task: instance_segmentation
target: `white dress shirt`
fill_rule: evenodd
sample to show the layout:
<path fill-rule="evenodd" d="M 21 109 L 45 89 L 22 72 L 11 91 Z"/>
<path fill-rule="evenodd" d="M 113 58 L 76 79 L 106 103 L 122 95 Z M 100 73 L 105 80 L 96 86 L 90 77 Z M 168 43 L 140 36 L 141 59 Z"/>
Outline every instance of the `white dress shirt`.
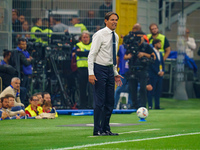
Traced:
<path fill-rule="evenodd" d="M 157 56 L 159 61 L 160 61 L 160 51 L 159 51 L 155 48 L 153 48 L 153 49 Z"/>
<path fill-rule="evenodd" d="M 117 64 L 115 67 L 113 64 L 113 45 L 112 34 L 112 30 L 111 30 L 107 27 L 104 28 L 96 32 L 93 36 L 93 38 L 91 48 L 88 57 L 88 71 L 89 75 L 94 75 L 94 63 L 104 66 L 108 66 L 113 65 L 114 76 L 118 75 L 117 68 Z M 116 50 L 117 50 L 118 46 L 119 38 L 117 34 L 115 32 L 116 46 Z M 117 55 L 117 51 L 116 51 L 116 55 Z"/>
<path fill-rule="evenodd" d="M 196 44 L 194 38 L 188 37 L 188 41 L 186 41 L 186 54 L 190 57 L 188 58 L 193 58 L 194 56 L 194 52 L 193 52 L 196 48 Z"/>

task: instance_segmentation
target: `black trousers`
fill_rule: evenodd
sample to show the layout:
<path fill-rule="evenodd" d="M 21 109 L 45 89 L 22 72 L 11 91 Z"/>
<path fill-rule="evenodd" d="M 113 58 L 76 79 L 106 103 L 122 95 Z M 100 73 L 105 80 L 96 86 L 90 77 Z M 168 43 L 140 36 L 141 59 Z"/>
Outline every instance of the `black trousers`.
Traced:
<path fill-rule="evenodd" d="M 129 81 L 129 88 L 131 95 L 133 106 L 134 109 L 136 109 L 140 107 L 146 107 L 147 97 L 147 92 L 146 87 L 148 79 L 148 74 L 146 70 L 140 70 L 142 71 L 137 71 L 134 73 L 135 77 L 134 78 L 130 78 Z M 139 96 L 138 96 L 137 92 L 138 94 L 138 85 L 140 82 Z"/>
<path fill-rule="evenodd" d="M 79 67 L 77 73 L 78 73 L 77 78 L 78 76 L 78 82 L 79 86 L 80 98 L 79 96 L 80 103 L 79 108 L 82 109 L 92 108 L 93 102 L 92 103 L 93 98 L 92 91 L 92 86 L 88 81 L 88 68 L 86 67 Z"/>
<path fill-rule="evenodd" d="M 94 64 L 94 73 L 97 79 L 94 86 L 94 132 L 101 131 L 110 131 L 110 124 L 109 126 L 110 119 L 114 106 L 114 86 L 115 84 L 114 80 L 114 76 L 113 67 L 108 66 L 104 66 L 96 64 Z"/>

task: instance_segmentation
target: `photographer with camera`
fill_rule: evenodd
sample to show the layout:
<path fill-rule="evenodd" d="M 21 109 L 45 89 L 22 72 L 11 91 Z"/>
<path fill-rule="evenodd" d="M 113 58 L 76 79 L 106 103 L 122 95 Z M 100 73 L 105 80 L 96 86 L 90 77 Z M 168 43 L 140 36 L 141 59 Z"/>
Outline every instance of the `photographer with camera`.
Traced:
<path fill-rule="evenodd" d="M 153 49 L 145 42 L 143 37 L 144 33 L 141 31 L 137 31 L 135 32 L 130 32 L 129 35 L 125 36 L 124 39 L 125 46 L 127 50 L 125 56 L 124 54 L 124 59 L 127 60 L 129 60 L 129 70 L 126 75 L 127 75 L 128 80 L 129 84 L 129 89 L 132 97 L 133 107 L 135 109 L 136 109 L 142 106 L 142 107 L 146 107 L 147 95 L 146 87 L 148 78 L 148 65 L 154 61 L 155 59 L 155 55 Z M 138 101 L 137 93 L 138 85 L 140 82 L 140 91 L 139 91 L 141 102 Z"/>

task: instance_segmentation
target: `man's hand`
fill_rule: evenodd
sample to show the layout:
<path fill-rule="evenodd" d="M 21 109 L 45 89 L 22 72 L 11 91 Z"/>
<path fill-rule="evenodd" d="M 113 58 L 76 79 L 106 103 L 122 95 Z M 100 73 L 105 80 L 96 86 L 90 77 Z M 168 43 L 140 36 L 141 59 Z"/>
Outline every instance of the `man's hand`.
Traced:
<path fill-rule="evenodd" d="M 115 82 L 117 86 L 122 86 L 122 83 L 121 78 L 125 78 L 120 75 L 116 75 L 118 76 L 115 76 Z"/>
<path fill-rule="evenodd" d="M 9 117 L 9 114 L 8 113 L 3 111 L 2 114 L 1 119 L 2 117 L 2 121 L 3 120 L 8 117 Z"/>
<path fill-rule="evenodd" d="M 16 119 L 20 119 L 20 116 L 16 115 Z"/>
<path fill-rule="evenodd" d="M 22 117 L 20 116 L 25 116 L 26 114 L 24 111 L 22 113 L 21 111 L 19 116 Z"/>
<path fill-rule="evenodd" d="M 139 57 L 137 58 L 141 58 L 145 56 L 145 53 L 143 52 L 139 52 L 137 56 Z"/>
<path fill-rule="evenodd" d="M 93 86 L 95 83 L 95 81 L 97 81 L 96 77 L 94 76 L 96 75 L 89 75 L 89 81 Z"/>
<path fill-rule="evenodd" d="M 157 74 L 162 77 L 164 74 L 164 73 L 165 72 L 161 71 Z"/>
<path fill-rule="evenodd" d="M 125 54 L 124 56 L 124 60 L 127 60 L 131 58 L 132 56 L 132 54 L 130 52 L 129 54 Z"/>

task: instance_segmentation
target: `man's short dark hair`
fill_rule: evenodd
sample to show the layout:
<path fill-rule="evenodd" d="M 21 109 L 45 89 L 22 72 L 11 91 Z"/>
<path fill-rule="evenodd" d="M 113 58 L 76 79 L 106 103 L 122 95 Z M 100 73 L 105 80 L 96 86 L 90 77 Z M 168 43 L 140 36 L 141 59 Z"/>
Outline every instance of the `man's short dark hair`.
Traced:
<path fill-rule="evenodd" d="M 33 97 L 37 97 L 37 94 L 33 94 L 30 98 L 29 100 L 32 101 L 33 99 Z"/>
<path fill-rule="evenodd" d="M 154 48 L 154 45 L 162 41 L 159 39 L 154 39 L 152 43 L 152 44 Z"/>
<path fill-rule="evenodd" d="M 27 42 L 26 38 L 19 38 L 18 41 L 18 45 L 22 42 L 20 41 Z"/>
<path fill-rule="evenodd" d="M 158 25 L 155 23 L 151 23 L 149 27 L 149 30 L 151 30 L 151 27 L 155 25 L 155 27 L 156 25 L 158 29 Z"/>
<path fill-rule="evenodd" d="M 133 32 L 133 34 L 138 35 L 142 35 L 146 34 L 142 31 L 135 31 L 137 32 Z"/>
<path fill-rule="evenodd" d="M 119 20 L 119 17 L 117 13 L 113 12 L 108 12 L 107 14 L 106 12 L 105 19 L 108 20 L 109 20 L 110 16 L 114 14 L 115 15 L 116 15 Z"/>
<path fill-rule="evenodd" d="M 57 21 L 61 21 L 61 15 L 57 14 L 53 16 L 53 19 Z"/>
<path fill-rule="evenodd" d="M 44 98 L 44 95 L 49 94 L 48 92 L 43 92 L 42 94 L 42 98 Z"/>
<path fill-rule="evenodd" d="M 7 98 L 11 98 L 9 97 L 15 98 L 14 95 L 10 94 L 7 94 L 3 97 Z"/>
<path fill-rule="evenodd" d="M 38 20 L 42 19 L 40 18 L 33 18 L 32 21 L 34 25 L 38 22 Z"/>
<path fill-rule="evenodd" d="M 12 52 L 6 49 L 4 49 L 3 52 L 3 58 L 5 58 L 6 56 L 10 56 L 8 55 Z"/>
<path fill-rule="evenodd" d="M 1 102 L 2 104 L 5 99 L 9 99 L 8 98 L 4 96 L 5 97 L 1 97 Z"/>

